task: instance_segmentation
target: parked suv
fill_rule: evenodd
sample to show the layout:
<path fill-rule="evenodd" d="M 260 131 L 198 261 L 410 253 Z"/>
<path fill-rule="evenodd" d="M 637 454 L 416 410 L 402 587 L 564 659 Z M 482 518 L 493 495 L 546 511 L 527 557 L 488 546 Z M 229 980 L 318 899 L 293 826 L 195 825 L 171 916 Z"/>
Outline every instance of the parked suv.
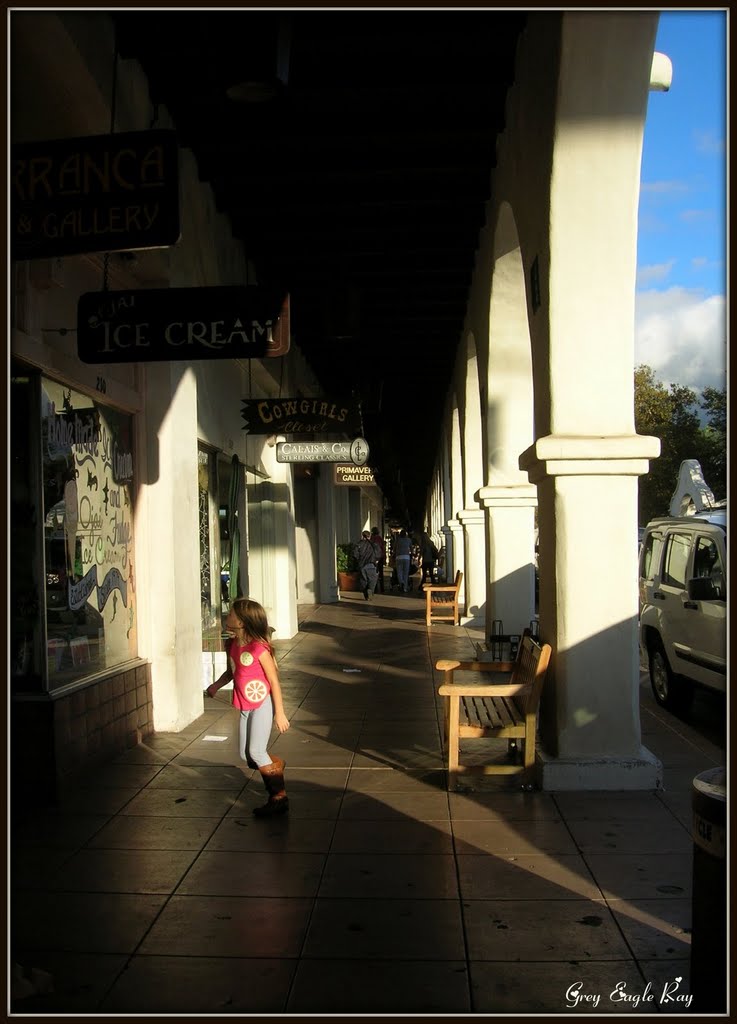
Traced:
<path fill-rule="evenodd" d="M 658 704 L 671 710 L 685 710 L 691 701 L 696 683 L 726 693 L 726 507 L 685 517 L 665 517 L 652 520 L 646 528 L 639 557 L 640 659 L 648 668 L 654 697 Z"/>

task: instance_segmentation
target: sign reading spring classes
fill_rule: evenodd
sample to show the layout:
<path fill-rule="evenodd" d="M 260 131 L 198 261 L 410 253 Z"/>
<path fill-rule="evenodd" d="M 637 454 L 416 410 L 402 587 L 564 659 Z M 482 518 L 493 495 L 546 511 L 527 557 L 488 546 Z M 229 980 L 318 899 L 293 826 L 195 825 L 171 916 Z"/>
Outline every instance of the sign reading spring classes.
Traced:
<path fill-rule="evenodd" d="M 77 323 L 78 356 L 83 362 L 97 364 L 175 360 L 258 358 L 265 356 L 271 336 L 271 329 L 281 310 L 284 296 L 279 290 L 252 285 L 191 288 L 148 289 L 86 293 L 79 297 Z"/>
<path fill-rule="evenodd" d="M 153 130 L 29 143 L 12 147 L 11 210 L 11 243 L 13 259 L 36 259 L 83 253 L 165 247 L 175 244 L 180 235 L 178 168 L 178 151 L 175 131 Z"/>

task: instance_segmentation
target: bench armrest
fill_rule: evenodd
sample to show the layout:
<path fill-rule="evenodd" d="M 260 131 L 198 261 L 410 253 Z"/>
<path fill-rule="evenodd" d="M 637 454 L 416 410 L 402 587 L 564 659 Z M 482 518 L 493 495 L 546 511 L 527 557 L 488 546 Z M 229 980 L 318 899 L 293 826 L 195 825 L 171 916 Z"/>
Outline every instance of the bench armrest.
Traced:
<path fill-rule="evenodd" d="M 504 684 L 446 683 L 439 686 L 437 691 L 440 696 L 447 696 L 500 697 L 525 696 L 531 693 L 532 687 L 528 684 Z"/>
<path fill-rule="evenodd" d="M 455 660 L 442 659 L 436 662 L 435 669 L 443 671 L 457 670 L 462 671 L 493 672 L 513 672 L 516 666 L 516 662 L 462 662 Z"/>
<path fill-rule="evenodd" d="M 455 585 L 444 585 L 434 584 L 432 585 L 425 585 L 424 588 L 425 593 L 434 592 L 456 592 L 459 588 Z"/>

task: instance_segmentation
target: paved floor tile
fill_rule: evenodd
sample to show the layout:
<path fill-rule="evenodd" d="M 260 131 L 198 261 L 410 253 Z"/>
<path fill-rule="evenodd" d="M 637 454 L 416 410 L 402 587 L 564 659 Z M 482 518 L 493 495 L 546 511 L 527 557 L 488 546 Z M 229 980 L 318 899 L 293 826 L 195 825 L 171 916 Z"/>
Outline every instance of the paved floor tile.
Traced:
<path fill-rule="evenodd" d="M 18 893 L 14 896 L 12 911 L 14 947 L 18 955 L 25 950 L 75 951 L 89 953 L 132 953 L 161 910 L 167 899 L 165 895 L 145 895 L 98 893 L 60 893 L 39 891 Z"/>
<path fill-rule="evenodd" d="M 646 987 L 634 961 L 622 960 L 603 963 L 565 961 L 560 962 L 491 963 L 471 961 L 470 968 L 474 1011 L 478 1013 L 502 1014 L 596 1015 L 608 1013 L 625 1013 L 658 1012 L 656 1008 L 643 1010 L 641 1003 L 636 1006 L 617 997 L 623 991 L 633 996 L 642 995 Z M 624 990 L 617 990 L 617 984 L 626 986 Z"/>
<path fill-rule="evenodd" d="M 111 816 L 119 812 L 128 803 L 139 794 L 140 786 L 133 787 L 112 787 L 80 788 L 67 793 L 60 803 L 58 810 L 60 814 L 75 815 L 79 814 L 94 815 L 98 814 Z"/>
<path fill-rule="evenodd" d="M 587 792 L 557 792 L 552 795 L 561 815 L 568 821 L 628 822 L 639 822 L 643 821 L 667 824 L 671 823 L 669 813 L 656 793 L 591 791 Z"/>
<path fill-rule="evenodd" d="M 376 766 L 359 768 L 355 766 L 351 769 L 347 784 L 347 790 L 368 793 L 387 791 L 402 792 L 417 792 L 430 789 L 446 792 L 445 772 L 441 770 L 414 769 L 405 771 L 387 766 Z"/>
<path fill-rule="evenodd" d="M 14 829 L 13 842 L 29 846 L 34 845 L 51 848 L 79 848 L 89 841 L 113 819 L 109 814 L 64 814 L 53 810 L 39 812 L 26 820 Z"/>
<path fill-rule="evenodd" d="M 246 777 L 238 765 L 190 765 L 179 763 L 173 763 L 162 768 L 151 782 L 146 787 L 148 791 L 161 789 L 178 790 L 221 790 L 231 793 L 244 785 L 246 781 Z"/>
<path fill-rule="evenodd" d="M 540 851 L 552 854 L 574 854 L 578 852 L 565 824 L 556 820 L 523 821 L 505 821 L 500 819 L 474 820 L 453 820 L 453 832 L 457 853 L 467 855 L 480 854 L 492 854 L 496 856 L 534 853 Z"/>
<path fill-rule="evenodd" d="M 321 792 L 315 788 L 301 789 L 294 786 L 291 776 L 286 777 L 286 787 L 289 798 L 289 816 L 290 820 L 301 819 L 324 819 L 334 821 L 338 817 L 343 797 L 341 792 L 335 793 L 332 789 Z M 268 797 L 259 779 L 254 779 L 241 793 L 238 799 L 228 813 L 227 817 L 247 817 L 252 815 L 254 807 L 263 805 Z"/>
<path fill-rule="evenodd" d="M 449 822 L 445 820 L 421 822 L 409 820 L 339 820 L 336 825 L 331 852 L 342 853 L 393 853 L 452 854 L 452 841 Z"/>
<path fill-rule="evenodd" d="M 137 951 L 141 954 L 195 957 L 203 955 L 214 956 L 273 957 L 294 958 L 299 956 L 313 903 L 311 899 L 280 897 L 260 897 L 178 896 L 174 895 L 167 903 Z"/>
<path fill-rule="evenodd" d="M 336 824 L 332 820 L 292 818 L 290 812 L 286 815 L 271 819 L 257 819 L 251 814 L 241 817 L 228 817 L 217 828 L 206 846 L 207 851 L 252 851 L 294 853 L 314 853 L 329 852 Z"/>
<path fill-rule="evenodd" d="M 404 898 L 457 899 L 459 894 L 454 858 L 448 855 L 396 854 L 357 853 L 353 854 L 332 854 L 328 856 L 319 890 L 319 898 Z"/>
<path fill-rule="evenodd" d="M 665 1014 L 694 1014 L 693 999 L 693 991 L 690 979 L 690 959 L 676 960 L 645 960 L 639 961 L 640 969 L 651 986 L 651 991 L 654 996 L 654 1001 Z"/>
<path fill-rule="evenodd" d="M 619 899 L 658 898 L 668 897 L 679 898 L 689 897 L 692 891 L 692 877 L 693 863 L 692 850 L 686 853 L 616 854 L 606 855 L 585 853 L 584 858 L 606 898 Z"/>
<path fill-rule="evenodd" d="M 637 959 L 654 960 L 658 959 L 677 960 L 690 956 L 692 909 L 691 899 L 661 898 L 663 899 L 609 900 L 609 905 L 628 943 Z"/>
<path fill-rule="evenodd" d="M 53 889 L 73 892 L 148 893 L 172 893 L 196 857 L 196 851 L 93 849 L 85 849 L 80 851 L 58 869 L 48 871 L 48 886 Z"/>
<path fill-rule="evenodd" d="M 18 959 L 26 977 L 32 968 L 40 969 L 51 977 L 52 991 L 13 1001 L 11 1012 L 30 1015 L 45 1019 L 51 1014 L 90 1014 L 96 1012 L 104 995 L 124 968 L 128 959 L 127 955 L 50 952 L 43 951 L 30 954 Z"/>
<path fill-rule="evenodd" d="M 551 794 L 536 792 L 515 791 L 517 792 L 484 792 L 464 793 L 450 792 L 448 796 L 451 817 L 454 821 L 465 819 L 474 820 L 499 819 L 507 821 L 526 821 L 561 820 L 561 815 Z"/>
<path fill-rule="evenodd" d="M 296 961 L 263 958 L 251 959 L 229 956 L 222 957 L 196 956 L 184 958 L 176 956 L 136 956 L 130 962 L 99 1008 L 106 1014 L 228 1014 L 279 1013 L 284 1011 Z"/>
<path fill-rule="evenodd" d="M 82 789 L 107 787 L 125 789 L 132 787 L 139 789 L 145 786 L 162 770 L 161 766 L 146 764 L 121 764 L 110 762 L 99 767 L 94 771 L 75 780 L 75 788 Z"/>
<path fill-rule="evenodd" d="M 217 818 L 187 818 L 144 816 L 131 816 L 117 815 L 91 838 L 87 845 L 92 848 L 124 849 L 143 850 L 147 849 L 160 850 L 200 850 L 212 835 L 219 822 Z"/>
<path fill-rule="evenodd" d="M 669 820 L 655 822 L 645 821 L 568 821 L 568 826 L 578 848 L 585 854 L 606 854 L 611 853 L 634 854 L 645 854 L 657 853 L 665 849 L 673 852 L 686 854 L 692 851 L 693 841 L 689 832 L 671 816 Z"/>
<path fill-rule="evenodd" d="M 457 900 L 318 899 L 311 918 L 302 956 L 306 958 L 331 959 L 337 958 L 395 960 L 462 960 L 465 956 L 459 904 Z"/>
<path fill-rule="evenodd" d="M 326 854 L 280 853 L 249 851 L 246 857 L 242 852 L 205 851 L 201 853 L 179 885 L 176 895 L 253 896 L 274 896 L 304 897 L 313 896 L 317 893 L 326 860 Z"/>
<path fill-rule="evenodd" d="M 287 1007 L 287 1012 L 309 1014 L 417 1014 L 468 1013 L 470 1008 L 467 971 L 464 960 L 445 962 L 397 962 L 374 960 L 365 962 L 337 960 L 311 960 L 299 963 Z"/>
<path fill-rule="evenodd" d="M 462 899 L 548 899 L 601 899 L 602 895 L 583 858 L 577 854 L 549 854 L 537 853 L 496 856 L 459 855 L 457 859 Z"/>
<path fill-rule="evenodd" d="M 121 812 L 122 815 L 141 816 L 201 817 L 222 818 L 231 807 L 245 783 L 244 778 L 242 783 L 233 784 L 228 791 L 212 791 L 184 788 L 176 790 L 168 789 L 145 789 L 135 798 L 125 805 Z"/>
<path fill-rule="evenodd" d="M 575 960 L 587 961 L 594 960 L 628 959 L 631 955 L 604 901 L 568 900 L 534 900 L 464 900 L 463 907 L 470 960 L 552 961 Z"/>
<path fill-rule="evenodd" d="M 367 820 L 396 819 L 404 820 L 427 821 L 445 819 L 449 818 L 447 795 L 440 790 L 427 790 L 408 792 L 389 792 L 365 793 L 353 791 L 348 792 L 343 799 L 340 811 L 340 819 Z"/>

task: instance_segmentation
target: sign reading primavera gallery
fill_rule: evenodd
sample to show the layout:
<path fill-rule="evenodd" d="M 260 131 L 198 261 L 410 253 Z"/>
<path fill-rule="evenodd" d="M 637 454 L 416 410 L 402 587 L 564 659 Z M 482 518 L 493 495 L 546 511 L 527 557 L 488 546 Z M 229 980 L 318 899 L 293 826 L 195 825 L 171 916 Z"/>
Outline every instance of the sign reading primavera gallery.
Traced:
<path fill-rule="evenodd" d="M 251 285 L 93 292 L 83 294 L 78 301 L 77 326 L 78 355 L 83 362 L 97 364 L 175 360 L 261 358 L 266 356 L 272 328 L 282 308 L 283 294 L 277 290 Z"/>

